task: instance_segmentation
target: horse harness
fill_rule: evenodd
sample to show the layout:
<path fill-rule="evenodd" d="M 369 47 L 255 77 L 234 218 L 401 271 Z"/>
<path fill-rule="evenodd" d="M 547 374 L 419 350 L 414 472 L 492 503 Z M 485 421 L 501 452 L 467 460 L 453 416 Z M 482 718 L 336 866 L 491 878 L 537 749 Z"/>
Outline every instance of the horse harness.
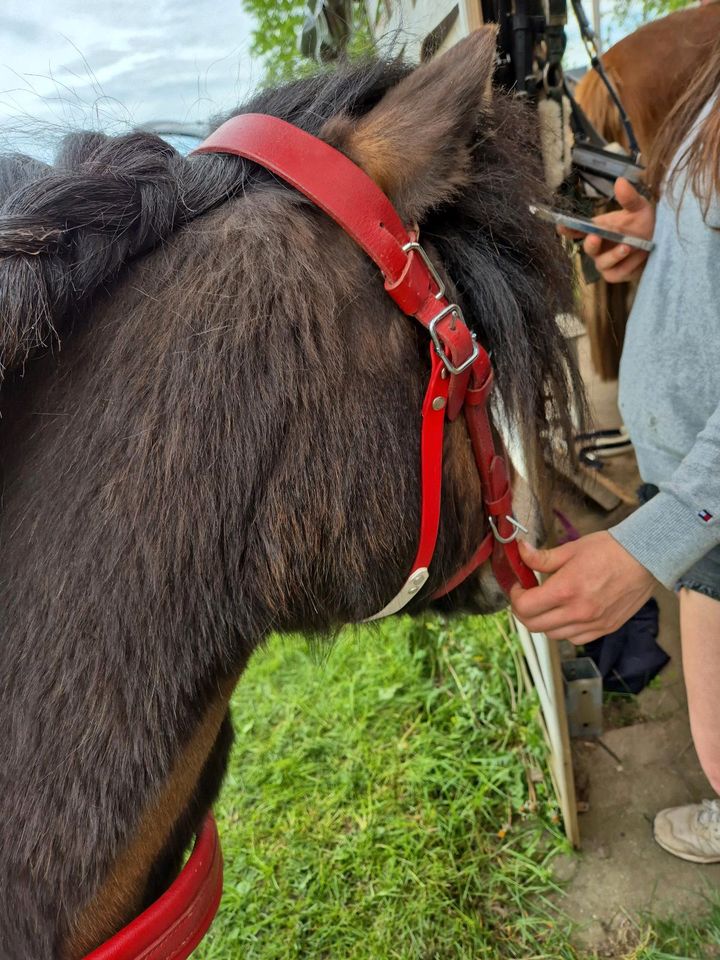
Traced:
<path fill-rule="evenodd" d="M 489 558 L 498 581 L 506 593 L 516 581 L 526 588 L 536 585 L 535 575 L 523 564 L 516 541 L 519 526 L 512 516 L 511 492 L 504 458 L 497 453 L 487 406 L 494 376 L 488 355 L 467 327 L 460 307 L 447 299 L 445 285 L 419 241 L 417 227 L 407 231 L 389 199 L 366 173 L 339 151 L 319 139 L 276 117 L 247 113 L 230 119 L 209 136 L 193 153 L 230 153 L 254 161 L 289 183 L 333 219 L 350 235 L 382 271 L 385 290 L 405 314 L 414 318 L 430 332 L 431 373 L 422 408 L 421 460 L 421 515 L 419 545 L 408 578 L 394 598 L 368 620 L 378 619 L 399 612 L 424 586 L 437 541 L 440 513 L 444 423 L 464 412 L 482 488 L 488 528 L 472 558 L 434 596 L 443 595 L 456 587 Z"/>
<path fill-rule="evenodd" d="M 269 115 L 243 114 L 226 121 L 193 152 L 235 154 L 263 166 L 302 193 L 343 228 L 381 270 L 386 291 L 404 313 L 416 320 L 429 332 L 431 368 L 422 408 L 421 449 L 421 514 L 419 544 L 409 575 L 397 594 L 368 621 L 396 614 L 424 588 L 436 546 L 440 520 L 444 425 L 463 412 L 480 480 L 488 527 L 473 555 L 432 597 L 448 594 L 489 559 L 496 578 L 506 594 L 516 582 L 526 589 L 537 585 L 535 575 L 522 561 L 516 540 L 520 526 L 513 516 L 511 491 L 504 457 L 497 450 L 487 408 L 494 377 L 489 355 L 467 326 L 460 306 L 446 298 L 446 287 L 419 240 L 417 228 L 407 230 L 389 199 L 367 174 L 341 152 L 291 124 Z M 85 960 L 186 960 L 210 926 L 219 903 L 222 887 L 222 862 L 216 826 L 211 815 L 205 821 L 188 862 L 170 888 L 140 916 L 88 956 Z"/>

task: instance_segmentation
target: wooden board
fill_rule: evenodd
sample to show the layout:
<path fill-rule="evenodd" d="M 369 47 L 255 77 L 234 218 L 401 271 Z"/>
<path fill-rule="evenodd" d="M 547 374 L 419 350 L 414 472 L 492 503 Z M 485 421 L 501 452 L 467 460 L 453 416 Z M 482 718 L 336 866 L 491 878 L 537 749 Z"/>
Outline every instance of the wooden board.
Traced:
<path fill-rule="evenodd" d="M 480 0 L 416 0 L 404 3 L 390 0 L 366 0 L 369 20 L 378 45 L 395 53 L 402 52 L 406 59 L 416 62 L 427 59 L 436 53 L 446 50 L 483 23 Z"/>

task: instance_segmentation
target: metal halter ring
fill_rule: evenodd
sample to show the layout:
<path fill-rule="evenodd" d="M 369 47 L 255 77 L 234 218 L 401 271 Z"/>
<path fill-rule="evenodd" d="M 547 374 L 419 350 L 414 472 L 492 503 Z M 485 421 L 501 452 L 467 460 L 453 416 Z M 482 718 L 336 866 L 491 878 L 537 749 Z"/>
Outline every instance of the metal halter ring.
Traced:
<path fill-rule="evenodd" d="M 453 375 L 461 374 L 473 364 L 479 355 L 479 349 L 476 334 L 470 330 L 473 346 L 472 354 L 459 366 L 455 366 L 445 352 L 436 331 L 437 324 L 448 314 L 453 314 L 461 323 L 465 324 L 464 318 L 461 308 L 456 304 L 449 304 L 438 313 L 429 323 L 428 329 L 437 353 L 449 373 Z"/>
<path fill-rule="evenodd" d="M 500 544 L 508 544 L 514 541 L 520 532 L 528 534 L 527 528 L 525 527 L 511 515 L 506 515 L 505 518 L 514 528 L 512 535 L 506 538 L 500 535 L 492 516 L 487 516 L 495 538 Z"/>

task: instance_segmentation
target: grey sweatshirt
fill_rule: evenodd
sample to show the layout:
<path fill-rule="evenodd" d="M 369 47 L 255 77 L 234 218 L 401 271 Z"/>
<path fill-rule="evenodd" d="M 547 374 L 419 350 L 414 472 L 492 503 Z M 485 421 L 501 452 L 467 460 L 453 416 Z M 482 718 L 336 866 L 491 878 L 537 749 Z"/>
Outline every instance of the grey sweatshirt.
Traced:
<path fill-rule="evenodd" d="M 685 182 L 681 174 L 671 195 L 662 197 L 658 203 L 654 236 L 655 248 L 648 258 L 629 319 L 620 368 L 620 410 L 634 444 L 642 479 L 659 487 L 660 493 L 609 532 L 662 583 L 672 588 L 679 577 L 720 542 L 720 231 L 710 227 L 720 225 L 720 205 L 716 198 L 704 223 L 699 201 L 688 187 L 679 202 Z M 695 130 L 715 102 L 714 98 L 700 115 Z"/>

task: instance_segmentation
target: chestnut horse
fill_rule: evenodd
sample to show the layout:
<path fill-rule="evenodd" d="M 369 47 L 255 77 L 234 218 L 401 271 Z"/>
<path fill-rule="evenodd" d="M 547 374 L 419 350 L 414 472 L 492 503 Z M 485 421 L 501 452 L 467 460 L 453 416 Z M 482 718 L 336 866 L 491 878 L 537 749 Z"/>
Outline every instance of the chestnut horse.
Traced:
<path fill-rule="evenodd" d="M 700 60 L 707 52 L 707 44 L 720 30 L 720 3 L 716 2 L 679 11 L 644 25 L 615 44 L 602 55 L 603 64 L 631 120 L 641 152 L 646 156 L 651 152 L 655 136 L 672 106 L 692 81 Z M 597 130 L 610 142 L 617 142 L 628 150 L 628 141 L 617 110 L 597 72 L 591 69 L 579 80 L 575 93 L 577 100 Z"/>
<path fill-rule="evenodd" d="M 153 900 L 177 872 L 185 848 L 220 787 L 231 735 L 227 700 L 250 656 L 272 630 L 331 634 L 343 624 L 361 621 L 392 598 L 407 575 L 418 540 L 420 409 L 429 367 L 428 336 L 387 297 L 378 271 L 340 227 L 295 191 L 250 161 L 224 155 L 181 156 L 153 134 L 68 136 L 53 168 L 14 155 L 0 161 L 0 323 L 2 501 L 0 523 L 0 953 L 2 960 L 77 959 L 103 941 Z M 552 229 L 528 220 L 528 203 L 543 196 L 533 120 L 523 106 L 490 92 L 495 32 L 485 28 L 414 73 L 397 63 L 369 62 L 265 91 L 240 111 L 273 114 L 333 144 L 368 172 L 390 197 L 406 224 L 419 223 L 424 243 L 482 342 L 492 351 L 504 421 L 514 425 L 536 470 L 548 446 L 547 417 L 556 417 L 569 432 L 570 395 L 578 388 L 577 375 L 555 319 L 571 303 L 570 269 Z M 427 587 L 414 610 L 472 554 L 483 526 L 478 481 L 465 427 L 459 419 L 447 428 L 440 536 Z M 445 601 L 448 608 L 490 612 L 503 601 L 487 566 Z"/>
<path fill-rule="evenodd" d="M 692 80 L 708 50 L 708 45 L 720 30 L 720 3 L 714 2 L 703 6 L 679 11 L 645 25 L 612 46 L 602 57 L 607 74 L 618 92 L 631 121 L 641 151 L 645 158 L 651 155 L 654 140 L 663 121 Z M 635 284 L 626 283 L 610 285 L 601 280 L 584 290 L 584 318 L 589 331 L 594 366 L 604 379 L 616 379 L 629 309 L 628 303 Z M 628 149 L 627 137 L 618 112 L 597 72 L 591 69 L 579 82 L 575 92 L 576 99 L 598 132 L 609 142 L 616 142 Z"/>

